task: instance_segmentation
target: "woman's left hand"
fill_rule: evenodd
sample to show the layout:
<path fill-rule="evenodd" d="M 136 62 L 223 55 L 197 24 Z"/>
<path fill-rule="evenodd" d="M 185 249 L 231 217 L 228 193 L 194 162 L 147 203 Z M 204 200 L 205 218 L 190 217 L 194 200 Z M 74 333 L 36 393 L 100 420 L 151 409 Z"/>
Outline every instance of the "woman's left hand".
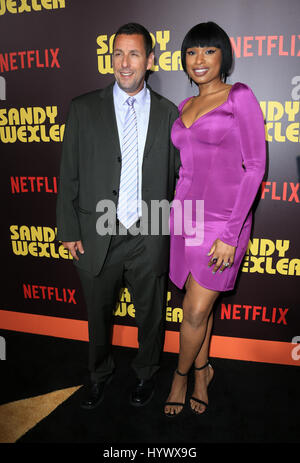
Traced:
<path fill-rule="evenodd" d="M 213 244 L 208 254 L 206 255 L 211 256 L 210 262 L 209 260 L 208 266 L 210 267 L 214 265 L 213 272 L 215 274 L 220 268 L 220 273 L 224 271 L 225 268 L 231 268 L 234 262 L 234 258 L 236 249 L 236 247 L 227 244 L 223 242 L 219 239 L 216 239 Z"/>

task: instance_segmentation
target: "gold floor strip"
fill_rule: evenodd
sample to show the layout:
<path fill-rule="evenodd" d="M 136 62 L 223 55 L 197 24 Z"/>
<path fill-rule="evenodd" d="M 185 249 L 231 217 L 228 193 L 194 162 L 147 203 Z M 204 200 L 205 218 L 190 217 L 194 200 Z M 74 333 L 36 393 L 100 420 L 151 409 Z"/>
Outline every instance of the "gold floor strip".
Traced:
<path fill-rule="evenodd" d="M 0 406 L 0 443 L 14 443 L 22 436 L 31 429 L 54 410 L 62 403 L 66 400 L 77 390 L 82 386 L 77 386 L 69 388 L 55 391 L 50 393 L 5 404 Z"/>

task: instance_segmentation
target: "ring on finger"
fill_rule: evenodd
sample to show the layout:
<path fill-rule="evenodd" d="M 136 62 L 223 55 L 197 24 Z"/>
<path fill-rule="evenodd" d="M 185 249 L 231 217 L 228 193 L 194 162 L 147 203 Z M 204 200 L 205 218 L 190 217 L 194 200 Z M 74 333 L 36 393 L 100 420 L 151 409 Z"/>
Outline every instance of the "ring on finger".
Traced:
<path fill-rule="evenodd" d="M 217 262 L 217 258 L 213 258 L 212 261 L 212 263 L 216 263 Z"/>
<path fill-rule="evenodd" d="M 230 263 L 228 262 L 224 264 L 224 267 L 229 267 L 230 265 Z"/>

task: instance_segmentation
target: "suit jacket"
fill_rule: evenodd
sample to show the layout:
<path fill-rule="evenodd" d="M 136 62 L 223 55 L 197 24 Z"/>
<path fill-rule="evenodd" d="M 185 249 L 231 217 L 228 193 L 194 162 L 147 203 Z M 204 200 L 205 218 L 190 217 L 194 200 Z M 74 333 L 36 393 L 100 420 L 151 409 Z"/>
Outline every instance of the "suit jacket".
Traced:
<path fill-rule="evenodd" d="M 65 128 L 60 173 L 59 192 L 57 202 L 57 239 L 61 241 L 82 241 L 85 253 L 79 256 L 79 262 L 74 260 L 74 264 L 95 275 L 100 272 L 108 250 L 111 238 L 110 234 L 100 236 L 96 229 L 97 220 L 101 214 L 96 210 L 99 200 L 111 200 L 117 208 L 121 168 L 121 154 L 113 98 L 113 83 L 103 90 L 99 90 L 74 98 L 71 103 Z M 149 124 L 144 152 L 142 171 L 142 198 L 148 206 L 149 216 L 149 230 L 151 226 L 150 201 L 155 200 L 159 201 L 164 200 L 172 201 L 179 168 L 179 153 L 171 143 L 170 132 L 174 121 L 178 116 L 178 111 L 175 105 L 149 88 L 151 97 Z M 168 270 L 169 250 L 169 236 L 161 233 L 157 235 L 145 235 L 145 247 L 154 272 L 160 274 Z M 116 220 L 115 216 L 109 226 L 113 228 Z"/>

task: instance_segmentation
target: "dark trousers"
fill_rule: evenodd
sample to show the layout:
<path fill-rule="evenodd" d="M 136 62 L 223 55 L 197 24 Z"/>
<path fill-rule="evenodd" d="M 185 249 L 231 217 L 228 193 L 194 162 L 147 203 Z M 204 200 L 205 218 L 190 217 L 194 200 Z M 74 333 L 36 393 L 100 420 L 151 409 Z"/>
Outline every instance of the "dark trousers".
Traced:
<path fill-rule="evenodd" d="M 150 267 L 144 244 L 145 238 L 141 235 L 133 236 L 129 234 L 124 236 L 117 235 L 112 237 L 110 246 L 105 263 L 99 275 L 94 276 L 82 270 L 78 270 L 85 297 L 88 314 L 89 338 L 89 367 L 92 381 L 100 382 L 114 370 L 114 362 L 111 352 L 111 338 L 113 318 L 113 312 L 119 299 L 121 289 L 127 287 L 132 297 L 135 309 L 135 319 L 138 330 L 138 339 L 139 347 L 132 366 L 139 379 L 149 379 L 158 370 L 161 352 L 163 347 L 164 323 L 167 287 L 167 273 L 160 276 L 155 275 Z"/>

